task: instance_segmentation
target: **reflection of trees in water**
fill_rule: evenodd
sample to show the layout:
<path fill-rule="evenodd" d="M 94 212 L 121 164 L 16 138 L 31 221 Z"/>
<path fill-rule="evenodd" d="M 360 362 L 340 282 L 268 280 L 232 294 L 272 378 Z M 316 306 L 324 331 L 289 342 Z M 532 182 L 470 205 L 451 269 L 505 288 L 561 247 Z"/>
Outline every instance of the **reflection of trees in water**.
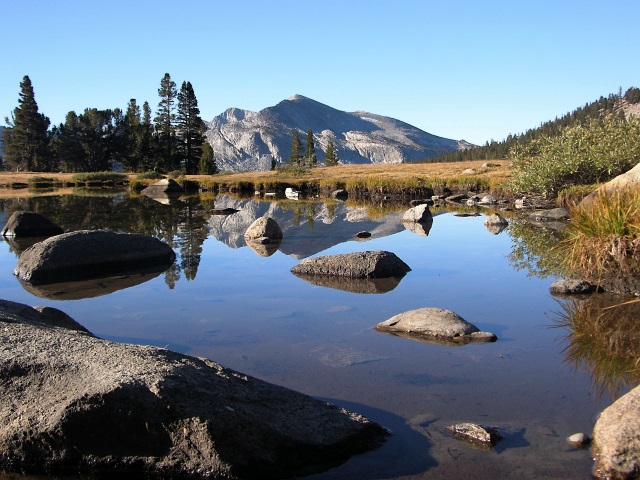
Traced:
<path fill-rule="evenodd" d="M 201 256 L 203 243 L 207 236 L 206 219 L 200 212 L 211 207 L 210 201 L 201 201 L 198 196 L 182 198 L 179 202 L 168 205 L 156 202 L 146 197 L 131 197 L 125 193 L 111 194 L 104 196 L 78 196 L 74 195 L 12 199 L 0 200 L 0 211 L 7 211 L 7 218 L 13 211 L 24 210 L 36 212 L 46 217 L 66 230 L 97 229 L 108 228 L 115 231 L 151 235 L 165 242 L 173 248 L 179 258 L 165 274 L 165 281 L 171 289 L 183 273 L 187 280 L 195 279 Z"/>
<path fill-rule="evenodd" d="M 310 231 L 313 231 L 316 212 L 316 206 L 320 204 L 315 202 L 301 201 L 287 201 L 283 202 L 278 202 L 278 207 L 285 211 L 291 211 L 293 214 L 293 223 L 299 228 L 302 217 L 306 218 Z"/>
<path fill-rule="evenodd" d="M 596 294 L 583 299 L 559 301 L 563 311 L 558 313 L 554 323 L 568 332 L 562 338 L 566 343 L 563 353 L 567 362 L 573 365 L 576 370 L 582 370 L 592 379 L 594 386 L 600 395 L 607 392 L 614 398 L 620 395 L 624 389 L 637 386 L 640 382 L 640 308 L 638 301 L 623 303 L 623 298 L 619 296 Z"/>
<path fill-rule="evenodd" d="M 551 276 L 563 276 L 567 273 L 563 270 L 560 252 L 555 248 L 564 237 L 563 232 L 555 229 L 538 226 L 526 221 L 513 221 L 507 230 L 513 241 L 511 251 L 508 257 L 511 264 L 517 270 L 529 270 L 529 275 L 544 278 Z"/>

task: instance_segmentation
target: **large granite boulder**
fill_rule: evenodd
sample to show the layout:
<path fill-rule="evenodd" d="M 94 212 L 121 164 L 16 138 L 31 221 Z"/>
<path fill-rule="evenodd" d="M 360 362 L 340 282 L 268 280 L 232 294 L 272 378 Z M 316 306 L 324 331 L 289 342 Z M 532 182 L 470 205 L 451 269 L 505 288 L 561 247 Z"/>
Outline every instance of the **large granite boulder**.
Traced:
<path fill-rule="evenodd" d="M 291 272 L 297 275 L 309 275 L 338 276 L 354 278 L 379 278 L 403 276 L 412 269 L 394 254 L 386 251 L 365 251 L 360 252 L 313 257 L 304 260 L 292 268 Z"/>
<path fill-rule="evenodd" d="M 417 222 L 421 223 L 426 222 L 433 222 L 432 214 L 427 203 L 424 203 L 417 206 L 413 207 L 409 209 L 404 213 L 402 218 L 402 222 Z"/>
<path fill-rule="evenodd" d="M 598 478 L 623 479 L 640 477 L 640 387 L 637 387 L 621 397 L 603 411 L 596 422 L 593 433 L 593 445 L 592 449 L 595 460 L 594 472 Z"/>
<path fill-rule="evenodd" d="M 43 216 L 34 212 L 26 211 L 16 211 L 11 216 L 2 230 L 1 234 L 5 237 L 47 237 L 57 235 L 64 233 L 63 229 Z"/>
<path fill-rule="evenodd" d="M 245 241 L 255 241 L 266 238 L 272 240 L 280 240 L 284 237 L 281 228 L 275 220 L 269 217 L 260 217 L 253 222 L 247 229 L 244 234 Z"/>
<path fill-rule="evenodd" d="M 493 342 L 497 340 L 496 334 L 488 332 L 482 332 L 475 326 L 453 312 L 445 309 L 428 307 L 402 313 L 394 316 L 387 320 L 376 325 L 375 330 L 429 343 L 437 343 L 447 345 L 459 345 L 474 342 Z"/>
<path fill-rule="evenodd" d="M 0 301 L 0 380 L 0 470 L 43 472 L 90 470 L 116 477 L 129 473 L 233 479 L 242 478 L 282 478 L 327 468 L 343 461 L 352 455 L 378 446 L 387 434 L 383 428 L 359 415 L 291 390 L 249 377 L 206 359 L 191 357 L 155 347 L 120 344 L 97 338 L 85 332 L 54 326 L 53 318 L 62 314 L 33 308 L 12 302 Z"/>
<path fill-rule="evenodd" d="M 602 194 L 610 194 L 626 190 L 640 190 L 640 163 L 629 171 L 616 177 L 603 185 L 583 199 L 579 206 L 585 207 L 591 204 Z"/>
<path fill-rule="evenodd" d="M 119 233 L 105 230 L 77 231 L 51 237 L 30 247 L 22 253 L 13 273 L 22 281 L 32 284 L 54 283 L 100 277 L 115 273 L 128 271 L 160 265 L 170 266 L 175 259 L 175 253 L 167 244 L 153 237 L 144 235 Z"/>

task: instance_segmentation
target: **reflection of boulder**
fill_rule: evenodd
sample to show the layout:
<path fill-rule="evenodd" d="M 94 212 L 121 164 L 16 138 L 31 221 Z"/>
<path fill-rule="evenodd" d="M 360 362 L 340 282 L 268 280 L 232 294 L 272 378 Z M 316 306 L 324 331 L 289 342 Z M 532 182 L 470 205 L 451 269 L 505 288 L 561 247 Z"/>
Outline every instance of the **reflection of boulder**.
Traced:
<path fill-rule="evenodd" d="M 274 254 L 278 249 L 281 244 L 281 240 L 278 239 L 272 240 L 267 237 L 262 237 L 257 239 L 251 239 L 247 240 L 247 244 L 254 252 L 260 256 L 264 257 L 268 257 Z"/>
<path fill-rule="evenodd" d="M 0 300 L 0 321 L 3 344 L 12 347 L 0 349 L 0 410 L 3 414 L 0 436 L 3 466 L 18 471 L 37 468 L 48 473 L 91 468 L 95 475 L 119 478 L 126 473 L 137 476 L 198 477 L 205 475 L 217 478 L 287 478 L 319 471 L 344 462 L 351 456 L 377 447 L 387 434 L 383 428 L 361 416 L 300 393 L 253 378 L 229 369 L 210 360 L 179 354 L 162 348 L 116 343 L 94 337 L 90 334 L 51 325 L 49 314 L 24 305 Z"/>
<path fill-rule="evenodd" d="M 494 235 L 497 235 L 504 231 L 507 227 L 507 225 L 493 224 L 485 224 L 485 227 L 487 231 Z"/>
<path fill-rule="evenodd" d="M 26 250 L 33 245 L 37 243 L 45 240 L 50 237 L 3 237 L 4 241 L 8 244 L 10 248 L 15 254 L 19 256 L 22 252 Z"/>
<path fill-rule="evenodd" d="M 457 344 L 463 344 L 473 342 L 493 342 L 498 339 L 494 334 L 487 332 L 482 332 L 474 325 L 468 322 L 458 315 L 451 311 L 438 308 L 423 308 L 402 313 L 376 325 L 375 329 L 379 331 L 430 343 L 438 343 L 446 345 Z"/>
<path fill-rule="evenodd" d="M 394 254 L 386 251 L 367 251 L 344 254 L 331 255 L 309 258 L 304 260 L 292 268 L 291 272 L 295 274 L 330 276 L 341 276 L 353 278 L 380 278 L 402 276 L 410 271 L 410 267 Z"/>
<path fill-rule="evenodd" d="M 145 194 L 146 196 L 155 201 L 164 205 L 173 205 L 178 204 L 183 193 L 171 193 L 173 192 L 166 193 L 162 193 L 149 194 Z"/>
<path fill-rule="evenodd" d="M 16 211 L 11 216 L 2 230 L 1 234 L 5 237 L 48 237 L 64 233 L 63 229 L 46 218 L 36 213 L 27 211 Z"/>
<path fill-rule="evenodd" d="M 129 274 L 124 274 L 116 276 L 74 281 L 36 285 L 21 282 L 23 288 L 33 295 L 43 298 L 55 300 L 75 300 L 85 298 L 91 298 L 109 294 L 113 292 L 141 284 L 154 278 L 161 274 L 166 268 L 160 269 L 156 268 L 152 271 L 146 272 L 133 272 Z"/>
<path fill-rule="evenodd" d="M 21 254 L 13 273 L 23 281 L 33 284 L 38 284 L 94 278 L 139 268 L 160 265 L 167 267 L 175 261 L 175 253 L 168 245 L 153 237 L 144 235 L 117 233 L 105 230 L 79 231 L 59 235 L 38 243 Z"/>
<path fill-rule="evenodd" d="M 486 229 L 492 234 L 496 235 L 502 232 L 508 225 L 508 221 L 500 215 L 495 213 L 486 218 L 484 224 Z"/>
<path fill-rule="evenodd" d="M 296 276 L 314 285 L 325 287 L 361 294 L 380 294 L 388 292 L 396 288 L 404 276 L 383 278 L 353 278 L 337 276 L 324 276 L 300 274 L 293 272 Z"/>
<path fill-rule="evenodd" d="M 430 231 L 433 224 L 433 218 L 429 216 L 429 219 L 425 221 L 419 222 L 404 222 L 403 220 L 403 225 L 405 229 L 415 234 L 422 236 L 428 236 Z"/>

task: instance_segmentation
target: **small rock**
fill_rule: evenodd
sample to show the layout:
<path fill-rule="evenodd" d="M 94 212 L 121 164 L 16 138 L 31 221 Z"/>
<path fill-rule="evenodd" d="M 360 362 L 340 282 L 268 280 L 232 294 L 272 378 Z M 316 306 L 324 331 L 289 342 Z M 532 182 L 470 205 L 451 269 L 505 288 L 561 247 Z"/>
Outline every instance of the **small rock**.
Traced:
<path fill-rule="evenodd" d="M 485 226 L 494 225 L 502 225 L 506 226 L 508 225 L 508 221 L 498 214 L 492 214 L 491 216 L 487 217 L 487 218 L 484 223 Z"/>
<path fill-rule="evenodd" d="M 597 286 L 585 280 L 573 279 L 564 279 L 555 282 L 550 287 L 550 293 L 555 294 L 563 295 L 586 294 L 595 292 L 597 290 Z"/>
<path fill-rule="evenodd" d="M 355 236 L 356 238 L 363 239 L 369 238 L 373 235 L 369 232 L 365 231 L 362 231 L 355 234 Z"/>
<path fill-rule="evenodd" d="M 473 447 L 484 449 L 490 449 L 503 437 L 497 428 L 489 426 L 483 426 L 471 423 L 463 423 L 450 426 L 449 429 L 453 434 L 457 438 L 464 441 Z"/>
<path fill-rule="evenodd" d="M 567 438 L 567 442 L 576 448 L 581 449 L 585 448 L 590 442 L 590 438 L 586 434 L 582 433 L 576 433 Z"/>
<path fill-rule="evenodd" d="M 493 196 L 488 194 L 481 198 L 478 203 L 484 205 L 492 205 L 497 203 L 497 200 Z"/>
<path fill-rule="evenodd" d="M 292 268 L 291 272 L 296 275 L 317 275 L 340 276 L 355 278 L 382 278 L 398 276 L 403 276 L 411 270 L 409 266 L 394 254 L 386 251 L 367 251 L 344 254 L 330 255 L 308 258 Z"/>
<path fill-rule="evenodd" d="M 473 169 L 469 168 L 464 170 L 460 173 L 463 175 L 472 175 L 476 173 L 477 172 Z"/>
<path fill-rule="evenodd" d="M 566 209 L 562 208 L 554 208 L 556 209 L 542 210 L 537 210 L 533 212 L 529 215 L 529 218 L 535 221 L 542 222 L 549 221 L 553 221 L 565 219 L 569 218 L 569 213 Z"/>
<path fill-rule="evenodd" d="M 429 206 L 434 205 L 434 200 L 432 199 L 414 199 L 409 202 L 409 203 L 411 207 L 415 207 L 424 204 L 431 205 Z"/>

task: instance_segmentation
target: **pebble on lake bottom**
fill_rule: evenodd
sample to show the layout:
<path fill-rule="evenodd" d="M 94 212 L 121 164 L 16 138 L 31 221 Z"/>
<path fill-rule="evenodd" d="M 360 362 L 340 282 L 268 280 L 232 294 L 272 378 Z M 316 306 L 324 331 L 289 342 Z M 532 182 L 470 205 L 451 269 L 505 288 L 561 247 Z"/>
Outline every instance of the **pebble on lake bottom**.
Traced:
<path fill-rule="evenodd" d="M 590 442 L 590 438 L 586 434 L 582 433 L 577 433 L 572 435 L 567 438 L 567 442 L 576 448 L 581 449 L 585 448 Z"/>

